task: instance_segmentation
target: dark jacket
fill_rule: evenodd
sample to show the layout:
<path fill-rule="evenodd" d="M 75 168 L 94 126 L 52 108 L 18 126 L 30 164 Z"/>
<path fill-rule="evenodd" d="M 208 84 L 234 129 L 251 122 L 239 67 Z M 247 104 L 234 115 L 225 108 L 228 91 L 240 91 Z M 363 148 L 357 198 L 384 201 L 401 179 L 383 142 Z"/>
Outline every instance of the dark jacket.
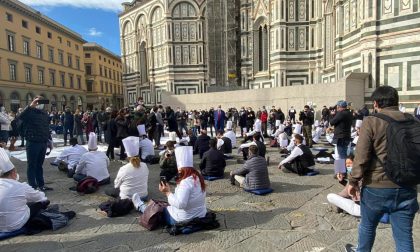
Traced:
<path fill-rule="evenodd" d="M 267 165 L 265 158 L 258 156 L 251 156 L 246 162 L 243 167 L 233 171 L 233 175 L 245 176 L 244 189 L 248 190 L 265 189 L 270 188 L 270 183 Z"/>
<path fill-rule="evenodd" d="M 164 152 L 164 153 L 160 158 L 159 164 L 161 169 L 172 173 L 177 173 L 177 166 L 176 159 L 174 151 L 171 152 L 171 156 L 169 158 L 165 155 L 170 152 L 168 150 Z"/>
<path fill-rule="evenodd" d="M 190 139 L 188 143 L 188 146 L 193 146 L 194 147 L 197 140 L 197 137 L 193 135 L 188 137 L 190 138 L 188 139 Z"/>
<path fill-rule="evenodd" d="M 105 141 L 109 144 L 115 146 L 117 145 L 117 136 L 116 138 L 117 132 L 117 126 L 115 122 L 115 118 L 111 118 L 113 119 L 109 119 L 107 123 L 106 122 L 104 137 L 105 135 Z"/>
<path fill-rule="evenodd" d="M 168 123 L 168 130 L 171 132 L 177 131 L 178 129 L 178 127 L 174 111 L 172 110 L 168 110 L 170 111 L 167 111 L 166 115 Z"/>
<path fill-rule="evenodd" d="M 221 148 L 220 151 L 224 154 L 228 154 L 232 153 L 232 143 L 230 139 L 226 137 L 222 137 L 222 139 L 224 142 L 224 143 Z"/>
<path fill-rule="evenodd" d="M 63 119 L 64 126 L 65 128 L 69 128 L 69 129 L 73 130 L 74 122 L 74 117 L 72 113 L 68 111 L 67 113 L 67 110 L 64 114 L 64 121 Z"/>
<path fill-rule="evenodd" d="M 351 137 L 351 129 L 353 118 L 353 116 L 351 112 L 347 109 L 336 113 L 336 115 L 330 120 L 330 124 L 334 126 L 334 139 L 350 139 Z"/>
<path fill-rule="evenodd" d="M 314 123 L 314 114 L 310 111 L 306 112 L 306 113 L 302 111 L 299 116 L 299 121 L 302 121 L 304 127 L 305 126 L 312 126 Z"/>
<path fill-rule="evenodd" d="M 76 135 L 83 135 L 83 134 L 82 117 L 83 119 L 82 115 L 78 114 L 75 114 L 74 117 L 74 121 L 73 134 Z"/>
<path fill-rule="evenodd" d="M 27 106 L 18 117 L 18 119 L 22 120 L 27 127 L 25 127 L 25 138 L 28 140 L 26 141 L 45 143 L 49 140 L 50 136 L 49 125 L 49 117 L 46 111 L 34 108 Z"/>
<path fill-rule="evenodd" d="M 117 132 L 116 137 L 120 139 L 122 139 L 128 137 L 128 122 L 127 118 L 119 116 L 115 119 L 115 121 L 117 128 Z"/>
<path fill-rule="evenodd" d="M 247 115 L 247 121 L 246 123 L 248 128 L 252 128 L 255 120 L 256 118 L 254 111 L 252 111 L 252 110 L 248 112 Z"/>
<path fill-rule="evenodd" d="M 242 129 L 243 128 L 247 126 L 247 111 L 241 111 L 239 118 L 239 125 Z"/>
<path fill-rule="evenodd" d="M 362 180 L 363 186 L 378 188 L 398 188 L 399 186 L 393 183 L 386 175 L 382 164 L 387 160 L 387 145 L 386 130 L 388 126 L 387 122 L 379 118 L 372 116 L 364 117 L 363 123 L 356 146 L 355 157 L 353 164 L 350 180 L 350 184 L 354 185 L 358 185 L 358 181 Z M 399 111 L 398 107 L 383 108 L 380 113 L 384 114 L 396 120 L 404 120 L 405 118 L 403 113 Z"/>
<path fill-rule="evenodd" d="M 211 149 L 204 153 L 203 157 L 201 161 L 200 166 L 201 174 L 204 176 L 223 177 L 224 175 L 224 171 L 226 166 L 226 162 L 224 158 L 224 155 L 219 151 L 213 148 L 211 148 Z"/>
<path fill-rule="evenodd" d="M 301 149 L 303 153 L 301 156 L 296 157 L 295 161 L 299 162 L 302 166 L 304 168 L 308 168 L 315 165 L 314 157 L 310 149 L 306 145 L 300 144 L 302 145 L 296 146 Z"/>
<path fill-rule="evenodd" d="M 256 144 L 258 148 L 258 155 L 265 158 L 266 152 L 266 147 L 264 143 L 260 141 L 256 141 Z"/>
<path fill-rule="evenodd" d="M 200 153 L 200 156 L 205 152 L 210 149 L 209 145 L 210 137 L 207 135 L 199 135 L 197 139 L 194 146 L 194 149 L 196 153 Z"/>

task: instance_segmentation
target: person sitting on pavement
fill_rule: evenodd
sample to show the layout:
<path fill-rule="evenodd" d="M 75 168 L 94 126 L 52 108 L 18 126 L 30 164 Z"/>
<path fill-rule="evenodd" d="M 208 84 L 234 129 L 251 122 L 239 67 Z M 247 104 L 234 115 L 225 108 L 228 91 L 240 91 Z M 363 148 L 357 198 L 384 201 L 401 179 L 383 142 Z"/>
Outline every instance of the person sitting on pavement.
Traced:
<path fill-rule="evenodd" d="M 223 131 L 219 131 L 217 134 L 217 138 L 218 142 L 217 145 L 217 149 L 222 152 L 222 153 L 226 155 L 227 154 L 231 154 L 232 152 L 232 144 L 230 138 L 224 137 L 223 135 Z"/>
<path fill-rule="evenodd" d="M 66 147 L 55 160 L 52 164 L 53 165 L 58 165 L 59 169 L 66 172 L 69 178 L 72 178 L 75 172 L 76 167 L 80 160 L 83 154 L 87 153 L 87 151 L 85 147 L 78 145 L 78 143 L 77 138 L 74 137 L 70 139 L 69 144 L 70 142 L 70 147 Z"/>
<path fill-rule="evenodd" d="M 145 125 L 139 125 L 138 128 L 140 139 L 139 147 L 140 151 L 140 158 L 142 162 L 148 162 L 150 158 L 151 157 L 155 155 L 153 143 L 147 136 Z"/>
<path fill-rule="evenodd" d="M 40 217 L 41 212 L 47 208 L 50 202 L 42 191 L 36 190 L 34 189 L 26 183 L 19 182 L 19 175 L 16 168 L 10 160 L 8 155 L 4 149 L 0 148 L 0 232 L 9 233 L 17 231 L 25 227 L 25 234 L 34 234 L 46 229 L 52 229 L 52 226 L 44 227 L 39 225 L 39 221 L 34 221 L 35 217 Z M 67 221 L 76 215 L 73 211 L 61 213 L 59 212 L 55 213 L 66 219 Z M 52 224 L 53 220 L 43 215 L 42 216 L 43 219 Z"/>
<path fill-rule="evenodd" d="M 314 144 L 316 144 L 320 143 L 320 139 L 323 133 L 323 126 L 321 125 L 320 124 L 318 120 L 317 119 L 314 123 L 313 127 L 312 136 L 312 140 Z"/>
<path fill-rule="evenodd" d="M 246 143 L 247 141 L 252 139 L 252 138 L 255 134 L 259 134 L 262 137 L 261 133 L 262 129 L 262 121 L 260 120 L 261 114 L 260 110 L 257 114 L 256 119 L 253 125 L 253 130 L 247 133 L 244 133 L 244 139 L 242 142 L 242 143 Z"/>
<path fill-rule="evenodd" d="M 210 149 L 209 144 L 210 138 L 207 134 L 207 130 L 201 130 L 201 133 L 199 137 L 198 137 L 194 147 L 194 153 L 196 153 L 200 155 L 200 159 L 202 159 L 204 153 Z"/>
<path fill-rule="evenodd" d="M 175 148 L 175 154 L 177 162 L 179 177 L 177 181 L 177 186 L 172 194 L 170 185 L 164 181 L 161 181 L 159 185 L 159 190 L 167 196 L 169 206 L 166 207 L 163 212 L 163 220 L 164 224 L 172 226 L 180 222 L 187 222 L 192 220 L 195 218 L 201 218 L 205 217 L 207 212 L 206 203 L 206 185 L 202 176 L 193 166 L 193 148 L 190 146 L 184 146 Z M 132 199 L 135 209 L 143 213 L 148 205 L 145 202 L 141 200 L 139 194 L 134 194 Z"/>
<path fill-rule="evenodd" d="M 188 133 L 188 138 L 187 136 L 188 142 L 188 146 L 190 146 L 194 147 L 197 140 L 197 136 L 194 135 L 192 129 L 189 129 L 187 133 Z"/>
<path fill-rule="evenodd" d="M 281 161 L 278 167 L 280 169 L 284 172 L 291 172 L 295 173 L 299 175 L 305 175 L 309 172 L 313 172 L 313 169 L 315 165 L 314 157 L 311 151 L 308 146 L 302 144 L 303 140 L 302 136 L 298 134 L 295 134 L 294 139 L 295 148 L 294 148 L 289 156 L 285 159 Z"/>
<path fill-rule="evenodd" d="M 200 170 L 202 175 L 204 176 L 219 177 L 223 177 L 226 165 L 226 162 L 223 154 L 221 151 L 217 150 L 217 139 L 211 139 L 209 142 L 210 150 L 204 153 L 203 157 L 200 164 Z"/>
<path fill-rule="evenodd" d="M 234 185 L 236 180 L 239 184 L 239 186 L 244 188 L 246 190 L 253 190 L 266 189 L 270 188 L 270 182 L 266 159 L 259 155 L 259 150 L 257 145 L 251 145 L 249 148 L 249 159 L 245 163 L 243 167 L 230 172 L 231 180 L 231 184 Z"/>
<path fill-rule="evenodd" d="M 78 182 L 88 177 L 92 177 L 96 179 L 100 185 L 109 184 L 110 182 L 110 177 L 108 169 L 110 162 L 108 157 L 102 152 L 98 151 L 97 142 L 97 137 L 95 133 L 91 132 L 89 136 L 88 147 L 89 152 L 82 155 L 78 165 L 76 166 L 75 175 L 73 176 L 74 180 Z"/>
<path fill-rule="evenodd" d="M 230 139 L 231 143 L 233 149 L 236 148 L 237 141 L 235 132 L 232 131 L 232 125 L 233 125 L 232 121 L 227 121 L 226 130 L 226 131 L 223 136 Z"/>
<path fill-rule="evenodd" d="M 148 184 L 149 170 L 146 164 L 140 161 L 139 155 L 139 137 L 135 137 L 131 136 L 126 138 L 122 140 L 128 157 L 129 163 L 125 165 L 120 168 L 116 177 L 114 181 L 114 188 L 109 189 L 105 191 L 106 194 L 114 198 L 127 199 L 131 200 L 134 193 L 138 193 L 142 200 L 147 200 L 148 196 Z"/>
<path fill-rule="evenodd" d="M 167 182 L 169 182 L 172 178 L 176 177 L 178 173 L 176 160 L 175 153 L 175 145 L 173 141 L 168 141 L 166 144 L 166 149 L 160 157 L 160 159 L 159 164 L 161 169 L 160 176 L 165 176 Z"/>
<path fill-rule="evenodd" d="M 242 144 L 238 150 L 239 151 L 237 152 L 242 151 L 243 156 L 244 160 L 247 160 L 248 158 L 249 147 L 252 145 L 256 145 L 258 148 L 258 155 L 265 158 L 266 153 L 266 149 L 265 145 L 263 141 L 260 133 L 257 133 L 253 135 L 253 142 L 249 143 Z"/>

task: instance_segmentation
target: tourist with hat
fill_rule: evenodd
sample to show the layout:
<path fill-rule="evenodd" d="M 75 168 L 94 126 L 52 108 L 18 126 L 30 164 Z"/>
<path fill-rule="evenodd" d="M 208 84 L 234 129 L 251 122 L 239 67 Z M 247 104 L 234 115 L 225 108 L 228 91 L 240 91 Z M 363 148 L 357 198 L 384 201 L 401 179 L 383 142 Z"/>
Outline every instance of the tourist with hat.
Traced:
<path fill-rule="evenodd" d="M 178 169 L 178 175 L 177 186 L 174 193 L 171 192 L 171 188 L 169 184 L 161 181 L 159 185 L 159 190 L 167 196 L 169 206 L 166 207 L 163 212 L 163 218 L 166 225 L 173 225 L 180 222 L 186 222 L 194 219 L 195 218 L 201 218 L 205 217 L 207 212 L 206 205 L 206 185 L 202 176 L 193 166 L 193 148 L 190 146 L 183 146 L 175 148 L 175 153 Z M 138 211 L 142 212 L 146 209 L 147 205 L 144 201 L 141 200 L 139 194 L 134 194 L 132 200 L 135 207 Z"/>
<path fill-rule="evenodd" d="M 342 100 L 337 102 L 337 110 L 332 112 L 332 118 L 329 123 L 334 127 L 334 134 L 333 143 L 336 144 L 338 153 L 336 153 L 340 159 L 344 159 L 347 157 L 347 153 L 348 147 L 351 141 L 351 128 L 353 120 L 353 116 L 351 112 L 347 108 L 348 105 L 346 101 Z"/>
<path fill-rule="evenodd" d="M 109 184 L 110 182 L 110 177 L 108 169 L 110 162 L 107 156 L 102 152 L 98 151 L 97 142 L 97 137 L 95 133 L 91 132 L 89 135 L 88 148 L 89 152 L 83 154 L 77 166 L 75 171 L 75 175 L 73 176 L 74 180 L 78 182 L 82 180 L 87 177 L 92 177 L 96 179 L 100 185 Z"/>
<path fill-rule="evenodd" d="M 149 170 L 146 164 L 142 162 L 139 157 L 139 137 L 130 136 L 122 140 L 125 148 L 129 163 L 125 165 L 120 168 L 116 177 L 114 181 L 114 188 L 106 190 L 105 193 L 110 196 L 115 198 L 119 197 L 121 199 L 131 199 L 134 194 L 138 192 L 138 194 L 142 200 L 147 200 L 148 196 L 148 182 Z"/>
<path fill-rule="evenodd" d="M 149 156 L 154 156 L 154 148 L 153 143 L 147 136 L 146 129 L 144 124 L 140 125 L 137 126 L 140 138 L 139 139 L 139 145 L 140 153 L 139 153 L 141 161 L 146 162 L 147 162 L 148 155 Z"/>

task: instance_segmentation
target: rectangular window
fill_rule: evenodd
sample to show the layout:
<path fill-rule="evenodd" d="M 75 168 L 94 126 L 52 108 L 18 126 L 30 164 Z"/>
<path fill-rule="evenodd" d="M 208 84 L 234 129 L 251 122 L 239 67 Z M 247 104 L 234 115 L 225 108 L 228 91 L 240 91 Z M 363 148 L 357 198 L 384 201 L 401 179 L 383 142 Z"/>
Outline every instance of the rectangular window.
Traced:
<path fill-rule="evenodd" d="M 92 75 L 92 67 L 90 65 L 86 65 L 85 69 L 86 67 L 86 74 L 88 75 Z"/>
<path fill-rule="evenodd" d="M 59 57 L 59 64 L 64 65 L 63 52 L 59 51 L 58 55 Z"/>
<path fill-rule="evenodd" d="M 106 58 L 104 56 L 104 62 L 106 62 Z"/>
<path fill-rule="evenodd" d="M 59 36 L 58 35 L 58 40 L 61 45 L 62 42 L 62 38 Z"/>
<path fill-rule="evenodd" d="M 71 75 L 69 75 L 70 87 L 71 88 L 73 89 L 74 87 L 73 76 Z"/>
<path fill-rule="evenodd" d="M 16 64 L 9 64 L 9 76 L 10 80 L 17 80 L 16 68 Z"/>
<path fill-rule="evenodd" d="M 108 84 L 109 83 L 105 82 L 105 90 L 107 94 L 108 92 L 109 88 L 108 90 Z"/>
<path fill-rule="evenodd" d="M 100 81 L 101 91 L 102 94 L 104 91 L 104 85 L 103 81 Z"/>
<path fill-rule="evenodd" d="M 110 93 L 114 92 L 113 91 L 113 87 L 111 83 L 110 88 Z"/>
<path fill-rule="evenodd" d="M 36 33 L 41 34 L 41 28 L 37 26 L 36 27 L 35 31 L 36 29 Z"/>
<path fill-rule="evenodd" d="M 32 78 L 31 73 L 31 68 L 29 67 L 25 67 L 25 81 L 28 83 L 32 82 L 31 81 L 31 76 Z"/>
<path fill-rule="evenodd" d="M 27 28 L 28 28 L 28 22 L 24 20 L 22 20 L 22 27 Z"/>
<path fill-rule="evenodd" d="M 14 35 L 10 34 L 7 35 L 8 39 L 8 47 L 9 51 L 15 51 L 15 39 Z"/>
<path fill-rule="evenodd" d="M 104 75 L 103 74 L 102 67 L 103 66 L 99 65 L 99 68 L 100 76 Z"/>
<path fill-rule="evenodd" d="M 79 45 L 76 44 L 75 47 L 75 48 L 78 52 L 79 48 Z"/>
<path fill-rule="evenodd" d="M 38 45 L 36 46 L 37 54 L 37 58 L 42 59 L 42 45 Z"/>
<path fill-rule="evenodd" d="M 38 80 L 39 84 L 44 84 L 44 70 L 40 70 L 42 69 L 38 70 Z"/>
<path fill-rule="evenodd" d="M 93 81 L 87 81 L 87 91 L 89 92 L 93 92 Z"/>
<path fill-rule="evenodd" d="M 9 13 L 6 12 L 6 17 L 7 21 L 12 22 L 13 22 L 13 15 Z"/>
<path fill-rule="evenodd" d="M 99 60 L 101 60 L 102 59 L 100 54 L 99 56 Z"/>
<path fill-rule="evenodd" d="M 91 54 L 90 53 L 86 53 L 85 56 L 85 58 L 90 58 L 91 56 Z"/>
<path fill-rule="evenodd" d="M 112 78 L 111 69 L 108 69 L 108 75 L 110 79 Z"/>
<path fill-rule="evenodd" d="M 54 61 L 54 49 L 53 48 L 49 48 L 48 51 L 49 57 L 49 61 L 53 63 Z"/>
<path fill-rule="evenodd" d="M 65 73 L 60 73 L 60 82 L 62 87 L 65 87 Z"/>
<path fill-rule="evenodd" d="M 78 58 L 76 58 L 76 67 L 79 71 L 80 69 L 80 59 Z"/>
<path fill-rule="evenodd" d="M 55 86 L 55 72 L 51 71 L 50 74 L 50 84 L 51 86 Z"/>
<path fill-rule="evenodd" d="M 29 48 L 29 42 L 28 40 L 24 40 L 23 43 L 23 54 L 28 55 L 30 55 Z"/>
<path fill-rule="evenodd" d="M 71 67 L 72 67 L 72 55 L 68 55 L 68 66 Z"/>
<path fill-rule="evenodd" d="M 107 70 L 104 66 L 104 72 L 106 79 L 108 77 L 107 74 Z"/>
<path fill-rule="evenodd" d="M 81 77 L 77 77 L 77 86 L 80 91 L 81 88 Z"/>
<path fill-rule="evenodd" d="M 47 36 L 50 40 L 52 37 L 52 33 L 51 32 L 47 32 Z"/>
<path fill-rule="evenodd" d="M 69 41 L 67 41 L 67 46 L 70 47 L 71 47 L 71 42 Z"/>

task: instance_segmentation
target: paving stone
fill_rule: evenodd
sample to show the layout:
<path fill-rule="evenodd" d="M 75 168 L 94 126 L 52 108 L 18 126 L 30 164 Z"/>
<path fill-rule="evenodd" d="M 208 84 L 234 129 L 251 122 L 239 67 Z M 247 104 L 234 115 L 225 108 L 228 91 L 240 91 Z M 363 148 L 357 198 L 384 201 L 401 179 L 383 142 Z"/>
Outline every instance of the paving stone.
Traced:
<path fill-rule="evenodd" d="M 279 249 L 283 250 L 288 247 L 292 245 L 299 240 L 300 240 L 308 235 L 308 234 L 301 232 L 297 232 L 289 231 L 291 232 L 283 231 L 263 231 L 257 235 L 258 238 L 269 241 L 275 244 Z"/>
<path fill-rule="evenodd" d="M 312 234 L 309 235 L 309 237 L 322 243 L 328 245 L 330 245 L 338 241 L 342 238 L 347 234 L 347 231 L 334 231 L 330 230 L 332 231 L 317 231 Z"/>
<path fill-rule="evenodd" d="M 253 213 L 253 217 L 257 226 L 257 229 L 266 230 L 291 230 L 291 227 L 288 221 L 285 217 L 285 216 L 280 214 L 276 211 L 268 211 L 266 212 L 258 212 L 254 214 Z"/>
<path fill-rule="evenodd" d="M 334 230 L 346 230 L 355 229 L 357 228 L 359 223 L 359 219 L 356 217 L 346 214 L 342 213 L 340 214 L 329 212 L 327 212 L 324 218 L 333 226 Z"/>
<path fill-rule="evenodd" d="M 247 239 L 242 242 L 235 245 L 229 248 L 229 251 L 236 252 L 236 251 L 241 252 L 250 250 L 250 248 L 254 248 L 253 251 L 279 251 L 280 248 L 278 247 L 273 243 L 269 241 L 260 239 L 259 237 L 252 237 L 248 239 Z"/>
<path fill-rule="evenodd" d="M 319 252 L 324 250 L 327 246 L 324 244 L 311 238 L 307 237 L 304 238 L 298 241 L 292 245 L 286 248 L 286 252 L 288 251 L 293 252 L 297 251 L 308 252 Z"/>

